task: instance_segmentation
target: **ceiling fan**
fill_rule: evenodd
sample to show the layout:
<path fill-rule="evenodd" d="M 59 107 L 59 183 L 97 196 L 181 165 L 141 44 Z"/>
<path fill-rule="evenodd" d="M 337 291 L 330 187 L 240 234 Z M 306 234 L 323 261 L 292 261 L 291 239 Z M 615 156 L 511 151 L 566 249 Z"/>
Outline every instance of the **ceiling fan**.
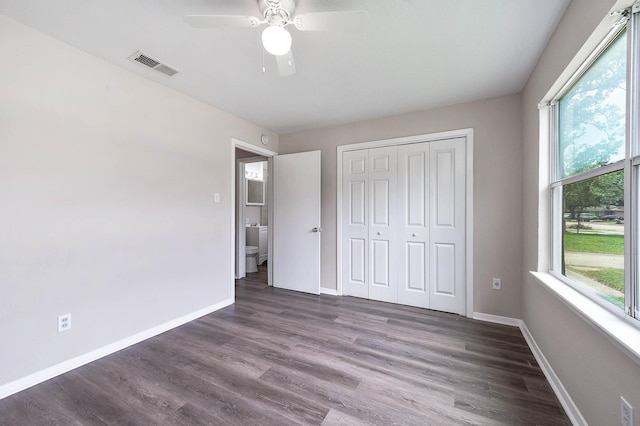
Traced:
<path fill-rule="evenodd" d="M 262 14 L 262 18 L 244 15 L 184 15 L 184 21 L 191 26 L 197 28 L 244 27 L 255 28 L 264 24 L 268 26 L 262 31 L 262 42 L 266 51 L 276 57 L 279 73 L 282 77 L 292 75 L 296 72 L 291 51 L 292 37 L 286 27 L 291 24 L 300 31 L 323 31 L 362 32 L 366 30 L 369 23 L 368 14 L 365 10 L 313 12 L 295 15 L 296 0 L 257 0 Z"/>

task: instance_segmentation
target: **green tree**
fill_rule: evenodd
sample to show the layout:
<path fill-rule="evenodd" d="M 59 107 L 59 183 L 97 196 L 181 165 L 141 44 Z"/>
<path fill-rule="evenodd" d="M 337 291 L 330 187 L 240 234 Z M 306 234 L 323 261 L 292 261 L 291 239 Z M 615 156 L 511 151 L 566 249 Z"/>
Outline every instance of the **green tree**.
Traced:
<path fill-rule="evenodd" d="M 575 175 L 609 163 L 621 154 L 624 148 L 625 131 L 626 49 L 626 33 L 623 33 L 587 71 L 559 102 L 559 137 L 560 141 L 559 163 L 561 176 L 565 177 Z"/>
<path fill-rule="evenodd" d="M 614 172 L 566 185 L 563 188 L 563 193 L 564 211 L 570 213 L 572 218 L 578 218 L 578 233 L 580 229 L 581 219 L 579 213 L 589 207 L 604 206 L 622 206 L 624 202 L 624 175 L 622 170 Z"/>

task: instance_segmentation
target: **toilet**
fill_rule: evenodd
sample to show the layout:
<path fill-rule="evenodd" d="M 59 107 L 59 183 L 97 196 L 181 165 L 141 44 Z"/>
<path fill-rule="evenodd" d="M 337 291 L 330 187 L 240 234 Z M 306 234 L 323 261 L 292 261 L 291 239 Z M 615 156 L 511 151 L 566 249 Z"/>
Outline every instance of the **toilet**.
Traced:
<path fill-rule="evenodd" d="M 247 245 L 246 248 L 246 273 L 258 272 L 257 265 L 257 256 L 259 252 L 259 248 L 257 246 L 253 246 Z"/>

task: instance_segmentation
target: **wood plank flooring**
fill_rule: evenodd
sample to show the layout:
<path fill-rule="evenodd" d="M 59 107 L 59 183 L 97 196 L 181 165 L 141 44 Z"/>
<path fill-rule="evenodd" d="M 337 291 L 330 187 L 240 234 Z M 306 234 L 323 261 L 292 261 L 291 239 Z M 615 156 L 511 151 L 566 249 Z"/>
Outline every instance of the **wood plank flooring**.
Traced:
<path fill-rule="evenodd" d="M 267 274 L 262 266 L 260 272 L 236 283 L 236 304 L 0 401 L 0 425 L 287 425 L 291 424 L 328 425 L 571 425 L 517 328 L 483 323 L 455 315 L 347 297 L 315 296 L 269 288 L 261 282 Z"/>

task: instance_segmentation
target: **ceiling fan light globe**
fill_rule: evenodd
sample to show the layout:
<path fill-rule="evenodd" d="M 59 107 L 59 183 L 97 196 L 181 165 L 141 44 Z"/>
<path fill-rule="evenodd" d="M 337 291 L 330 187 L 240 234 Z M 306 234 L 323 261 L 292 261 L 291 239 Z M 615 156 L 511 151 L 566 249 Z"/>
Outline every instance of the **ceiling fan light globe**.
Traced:
<path fill-rule="evenodd" d="M 292 38 L 289 32 L 283 26 L 274 25 L 266 28 L 262 33 L 262 40 L 265 50 L 270 54 L 278 56 L 283 55 L 289 52 L 292 44 Z"/>

